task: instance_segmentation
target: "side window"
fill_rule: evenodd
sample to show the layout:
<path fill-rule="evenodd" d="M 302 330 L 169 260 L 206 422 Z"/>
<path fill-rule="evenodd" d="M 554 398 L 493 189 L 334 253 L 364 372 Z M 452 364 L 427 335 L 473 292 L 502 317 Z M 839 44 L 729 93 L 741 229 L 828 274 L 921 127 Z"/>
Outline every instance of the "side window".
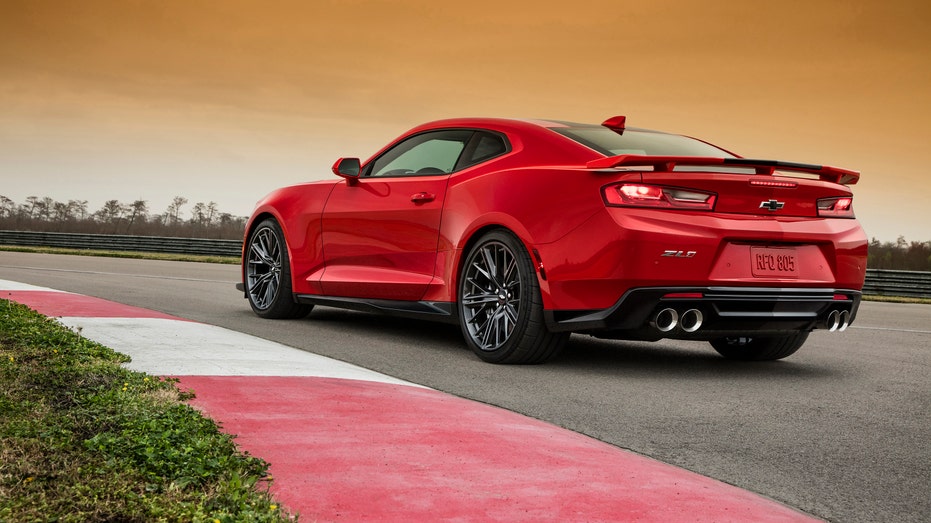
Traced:
<path fill-rule="evenodd" d="M 477 164 L 510 151 L 508 144 L 503 136 L 490 132 L 478 131 L 472 139 L 465 152 L 458 168 L 462 168 Z"/>
<path fill-rule="evenodd" d="M 469 130 L 447 130 L 424 133 L 414 136 L 396 145 L 374 161 L 368 171 L 367 176 L 402 176 L 447 174 L 453 171 L 475 131 Z"/>

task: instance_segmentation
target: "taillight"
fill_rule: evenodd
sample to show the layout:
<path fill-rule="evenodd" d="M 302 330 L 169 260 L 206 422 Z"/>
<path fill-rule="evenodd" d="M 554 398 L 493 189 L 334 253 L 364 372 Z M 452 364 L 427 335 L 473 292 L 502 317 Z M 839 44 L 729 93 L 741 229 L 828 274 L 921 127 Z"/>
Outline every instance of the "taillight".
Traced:
<path fill-rule="evenodd" d="M 694 190 L 650 185 L 625 183 L 605 186 L 603 192 L 605 203 L 610 206 L 648 207 L 684 209 L 708 211 L 713 210 L 717 194 Z"/>
<path fill-rule="evenodd" d="M 820 199 L 817 201 L 818 215 L 821 217 L 848 218 L 855 218 L 852 206 L 852 197 L 835 197 Z"/>

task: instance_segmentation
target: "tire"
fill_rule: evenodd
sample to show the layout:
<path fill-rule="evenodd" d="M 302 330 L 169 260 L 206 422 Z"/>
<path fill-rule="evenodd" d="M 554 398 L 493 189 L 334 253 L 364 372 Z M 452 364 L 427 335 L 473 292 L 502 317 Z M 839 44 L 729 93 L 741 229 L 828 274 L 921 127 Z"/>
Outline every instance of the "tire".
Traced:
<path fill-rule="evenodd" d="M 289 257 L 286 242 L 280 226 L 274 219 L 269 218 L 259 223 L 250 235 L 245 258 L 245 280 L 246 294 L 252 310 L 260 317 L 271 319 L 292 319 L 304 317 L 312 310 L 313 306 L 296 303 L 293 298 Z"/>
<path fill-rule="evenodd" d="M 795 353 L 805 342 L 809 336 L 809 332 L 798 332 L 787 336 L 753 338 L 747 337 L 720 338 L 710 342 L 713 348 L 724 357 L 731 360 L 754 361 L 769 361 L 783 359 Z"/>
<path fill-rule="evenodd" d="M 480 359 L 491 363 L 514 364 L 530 364 L 541 363 L 555 356 L 566 343 L 570 333 L 553 333 L 547 330 L 544 322 L 542 300 L 535 270 L 528 252 L 516 237 L 502 229 L 483 235 L 468 253 L 459 278 L 458 303 L 461 330 L 467 344 Z"/>

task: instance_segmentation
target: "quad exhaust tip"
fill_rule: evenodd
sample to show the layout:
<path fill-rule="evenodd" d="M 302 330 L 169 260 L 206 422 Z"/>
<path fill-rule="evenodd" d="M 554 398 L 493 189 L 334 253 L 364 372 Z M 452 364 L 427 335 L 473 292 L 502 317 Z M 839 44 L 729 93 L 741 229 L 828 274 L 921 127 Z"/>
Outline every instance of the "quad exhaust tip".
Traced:
<path fill-rule="evenodd" d="M 681 313 L 672 308 L 664 308 L 655 315 L 650 325 L 660 332 L 667 333 L 679 328 L 684 333 L 695 333 L 702 327 L 704 319 L 702 311 L 695 309 L 689 309 Z M 851 312 L 844 310 L 836 309 L 830 311 L 826 317 L 824 325 L 829 332 L 843 332 L 849 327 Z"/>
<path fill-rule="evenodd" d="M 654 327 L 661 332 L 670 332 L 677 327 L 679 318 L 678 312 L 674 309 L 670 308 L 665 308 L 656 315 L 653 322 Z"/>
<path fill-rule="evenodd" d="M 848 328 L 850 319 L 850 312 L 848 311 L 832 310 L 828 315 L 826 321 L 826 326 L 829 332 L 843 332 Z"/>
<path fill-rule="evenodd" d="M 689 309 L 682 314 L 680 321 L 681 330 L 687 333 L 692 333 L 697 331 L 702 326 L 703 320 L 703 314 L 697 309 Z"/>
<path fill-rule="evenodd" d="M 841 311 L 839 319 L 839 324 L 837 332 L 844 332 L 849 325 L 850 312 L 846 311 Z"/>
<path fill-rule="evenodd" d="M 666 308 L 659 311 L 654 318 L 652 322 L 653 327 L 659 331 L 665 333 L 672 331 L 678 327 L 685 333 L 693 333 L 700 329 L 703 323 L 703 314 L 697 309 L 689 309 L 681 314 L 673 308 Z"/>

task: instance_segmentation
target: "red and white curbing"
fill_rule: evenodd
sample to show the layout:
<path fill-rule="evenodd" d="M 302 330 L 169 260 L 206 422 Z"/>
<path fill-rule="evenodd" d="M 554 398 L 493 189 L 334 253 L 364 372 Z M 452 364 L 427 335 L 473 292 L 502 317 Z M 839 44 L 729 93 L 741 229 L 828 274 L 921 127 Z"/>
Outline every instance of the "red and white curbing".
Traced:
<path fill-rule="evenodd" d="M 311 521 L 654 521 L 775 522 L 818 521 L 809 516 L 742 489 L 628 452 L 570 431 L 516 414 L 401 381 L 375 372 L 240 333 L 106 300 L 0 280 L 0 297 L 21 302 L 103 344 L 132 357 L 131 368 L 152 374 L 179 377 L 182 386 L 197 392 L 193 403 L 235 435 L 241 448 L 272 463 L 273 492 L 286 507 Z"/>
<path fill-rule="evenodd" d="M 214 326 L 193 322 L 158 312 L 85 296 L 0 280 L 0 290 L 49 316 L 55 317 L 63 324 L 82 333 L 86 337 L 132 357 L 129 368 L 155 375 L 186 376 L 307 376 L 340 378 L 399 384 L 411 384 L 366 369 L 252 336 Z"/>

